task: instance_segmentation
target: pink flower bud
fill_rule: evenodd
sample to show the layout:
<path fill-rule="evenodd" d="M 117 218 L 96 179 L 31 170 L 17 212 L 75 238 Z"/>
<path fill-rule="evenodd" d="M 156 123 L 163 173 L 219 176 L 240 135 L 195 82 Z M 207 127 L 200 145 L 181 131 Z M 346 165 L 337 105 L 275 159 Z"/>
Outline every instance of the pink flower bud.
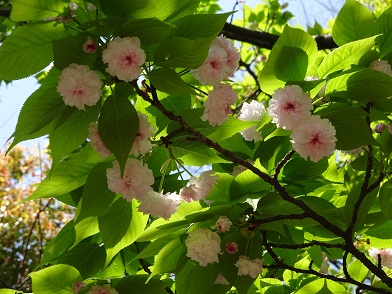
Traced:
<path fill-rule="evenodd" d="M 83 44 L 83 48 L 84 52 L 89 53 L 95 53 L 97 48 L 97 47 L 93 39 L 89 38 L 88 38 L 86 42 Z"/>
<path fill-rule="evenodd" d="M 383 131 L 386 127 L 386 125 L 384 124 L 377 124 L 374 129 L 375 132 L 378 133 L 382 133 Z"/>
<path fill-rule="evenodd" d="M 227 243 L 225 247 L 226 247 L 226 251 L 230 254 L 236 254 L 234 253 L 238 252 L 238 244 L 235 242 L 230 242 L 228 243 Z"/>

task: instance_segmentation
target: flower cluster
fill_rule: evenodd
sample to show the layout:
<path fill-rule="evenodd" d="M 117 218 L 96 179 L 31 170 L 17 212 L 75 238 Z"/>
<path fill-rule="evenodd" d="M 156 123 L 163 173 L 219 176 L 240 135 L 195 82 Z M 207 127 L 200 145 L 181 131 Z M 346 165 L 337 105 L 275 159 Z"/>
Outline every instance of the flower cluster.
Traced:
<path fill-rule="evenodd" d="M 230 231 L 230 226 L 231 228 L 232 222 L 225 216 L 220 216 L 216 222 L 215 225 L 216 230 L 219 232 L 225 233 L 229 231 Z"/>
<path fill-rule="evenodd" d="M 76 108 L 81 109 L 85 109 L 85 105 L 91 106 L 95 105 L 100 99 L 101 95 L 101 85 L 102 85 L 100 76 L 94 71 L 90 70 L 88 66 L 84 65 L 78 65 L 73 63 L 63 70 L 59 77 L 59 82 L 57 88 L 57 90 L 63 98 L 63 100 L 66 105 L 78 107 Z"/>
<path fill-rule="evenodd" d="M 202 120 L 207 121 L 213 126 L 222 124 L 228 120 L 228 116 L 231 112 L 230 106 L 237 100 L 238 96 L 236 92 L 232 88 L 230 84 L 222 84 L 217 86 L 209 93 L 208 98 L 204 104 L 205 108 L 202 118 Z"/>
<path fill-rule="evenodd" d="M 259 121 L 264 116 L 265 112 L 265 108 L 263 103 L 254 100 L 249 103 L 245 102 L 243 104 L 240 112 L 239 119 L 245 121 Z M 241 132 L 241 134 L 244 138 L 245 140 L 250 141 L 254 140 L 255 142 L 260 141 L 262 140 L 262 136 L 261 133 L 256 131 L 256 126 L 251 126 L 253 127 L 248 128 Z"/>
<path fill-rule="evenodd" d="M 147 116 L 138 112 L 137 112 L 139 120 L 139 125 L 138 132 L 130 152 L 132 154 L 135 156 L 143 155 L 150 151 L 152 149 L 152 145 L 149 139 L 153 134 L 154 130 L 155 132 L 155 127 L 154 127 L 149 124 Z"/>
<path fill-rule="evenodd" d="M 103 62 L 108 64 L 107 72 L 114 76 L 116 76 L 121 80 L 128 82 L 130 82 L 138 78 L 141 73 L 140 66 L 144 64 L 146 57 L 144 50 L 140 48 L 141 46 L 140 39 L 136 37 L 124 37 L 126 38 L 115 37 L 108 45 L 106 49 L 102 53 L 102 58 Z"/>
<path fill-rule="evenodd" d="M 171 215 L 175 213 L 180 203 L 180 196 L 175 193 L 167 193 L 165 194 L 156 192 L 151 190 L 143 200 L 138 208 L 138 210 L 146 214 L 150 214 L 153 217 L 161 217 L 165 219 L 169 219 Z"/>
<path fill-rule="evenodd" d="M 374 248 L 373 248 L 368 251 L 368 252 L 370 256 L 378 262 L 378 256 L 380 256 L 381 260 L 381 264 L 386 267 L 392 269 L 392 249 L 387 249 L 381 250 Z"/>
<path fill-rule="evenodd" d="M 191 70 L 191 74 L 203 85 L 217 85 L 225 79 L 234 75 L 234 73 L 237 68 L 240 57 L 238 52 L 231 41 L 222 36 L 219 36 L 212 42 L 206 59 L 200 67 L 196 69 Z"/>
<path fill-rule="evenodd" d="M 184 241 L 187 248 L 187 256 L 193 260 L 199 263 L 200 266 L 206 266 L 210 263 L 219 262 L 218 254 L 221 254 L 221 247 L 220 249 L 221 240 L 218 234 L 208 229 L 200 228 L 190 232 L 188 238 Z"/>
<path fill-rule="evenodd" d="M 205 171 L 200 174 L 198 178 L 192 176 L 189 180 L 188 185 L 180 190 L 180 196 L 187 202 L 194 201 L 198 201 L 206 198 L 206 197 L 212 188 L 215 184 L 219 177 L 220 176 L 212 176 L 216 172 L 213 170 Z"/>
<path fill-rule="evenodd" d="M 122 194 L 123 198 L 127 200 L 127 201 L 131 201 L 133 198 L 141 200 L 145 198 L 151 189 L 151 185 L 154 183 L 154 179 L 152 171 L 148 168 L 147 164 L 143 164 L 143 163 L 135 159 L 128 159 L 125 166 L 123 177 L 121 177 L 119 162 L 115 161 L 112 168 L 107 169 L 106 173 L 108 181 L 108 188 L 115 193 Z"/>
<path fill-rule="evenodd" d="M 238 267 L 238 275 L 240 276 L 244 275 L 248 275 L 255 279 L 261 272 L 262 270 L 262 260 L 260 259 L 250 260 L 250 258 L 245 256 L 240 256 L 238 261 L 235 264 L 236 267 Z"/>
<path fill-rule="evenodd" d="M 279 127 L 292 131 L 291 136 L 293 148 L 301 157 L 307 159 L 309 156 L 312 161 L 316 162 L 320 160 L 324 157 L 330 155 L 334 152 L 336 143 L 336 130 L 328 119 L 322 119 L 318 116 L 312 116 L 310 111 L 313 109 L 311 98 L 298 86 L 294 85 L 292 86 L 286 86 L 285 88 L 276 90 L 267 108 L 269 115 L 273 118 L 273 122 Z"/>

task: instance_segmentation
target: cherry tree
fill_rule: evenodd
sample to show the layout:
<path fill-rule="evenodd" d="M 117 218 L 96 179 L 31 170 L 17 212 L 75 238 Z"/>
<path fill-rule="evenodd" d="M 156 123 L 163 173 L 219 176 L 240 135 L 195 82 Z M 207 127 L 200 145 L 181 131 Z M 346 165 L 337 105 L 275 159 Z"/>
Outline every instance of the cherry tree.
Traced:
<path fill-rule="evenodd" d="M 392 80 L 392 8 L 379 7 L 375 13 L 358 1 L 347 0 L 334 22 L 329 36 L 318 26 L 305 30 L 286 25 L 291 13 L 284 12 L 277 1 L 260 4 L 253 10 L 245 8 L 245 27 L 231 21 L 232 13 L 220 13 L 216 1 L 180 0 L 107 1 L 103 0 L 77 1 L 11 0 L 10 19 L 20 24 L 0 46 L 0 79 L 11 81 L 39 73 L 43 77 L 41 87 L 29 97 L 21 110 L 9 150 L 22 141 L 48 135 L 52 162 L 49 174 L 25 201 L 72 198 L 76 211 L 74 217 L 45 248 L 40 265 L 31 274 L 33 293 L 127 293 L 131 291 L 143 293 L 344 293 L 390 293 L 392 288 L 391 269 L 392 211 L 390 173 L 392 142 L 391 112 Z"/>

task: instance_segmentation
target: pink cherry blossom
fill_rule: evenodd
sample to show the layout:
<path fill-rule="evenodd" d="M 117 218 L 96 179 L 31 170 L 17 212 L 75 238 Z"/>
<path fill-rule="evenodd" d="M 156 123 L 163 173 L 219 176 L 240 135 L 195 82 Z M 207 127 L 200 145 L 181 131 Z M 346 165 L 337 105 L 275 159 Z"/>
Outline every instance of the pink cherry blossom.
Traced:
<path fill-rule="evenodd" d="M 374 248 L 373 248 L 369 250 L 369 254 L 377 263 L 378 261 L 378 255 L 380 255 L 381 259 L 381 264 L 391 269 L 392 269 L 392 249 L 387 249 L 381 250 Z"/>
<path fill-rule="evenodd" d="M 299 124 L 301 120 L 305 120 L 309 118 L 311 114 L 310 112 L 313 108 L 312 101 L 308 94 L 304 93 L 300 87 L 296 85 L 287 86 L 282 89 L 276 90 L 271 99 L 269 103 L 269 107 L 267 109 L 269 116 L 273 118 L 272 122 L 277 124 L 277 126 L 289 130 L 293 130 Z"/>
<path fill-rule="evenodd" d="M 225 245 L 226 251 L 227 252 L 230 254 L 234 254 L 238 252 L 238 244 L 235 242 L 230 242 Z"/>
<path fill-rule="evenodd" d="M 116 289 L 111 287 L 111 286 L 107 284 L 108 285 L 95 285 L 91 287 L 89 292 L 85 293 L 88 294 L 118 294 L 117 290 Z"/>
<path fill-rule="evenodd" d="M 97 48 L 97 47 L 93 39 L 92 38 L 88 38 L 84 44 L 83 45 L 83 51 L 87 53 L 95 53 Z"/>
<path fill-rule="evenodd" d="M 108 168 L 106 172 L 108 181 L 108 188 L 115 193 L 122 194 L 123 198 L 130 202 L 134 198 L 141 200 L 143 200 L 151 189 L 151 185 L 154 183 L 154 179 L 152 171 L 148 168 L 147 164 L 143 164 L 142 162 L 132 158 L 133 159 L 128 159 L 125 166 L 123 178 L 121 178 L 120 168 L 119 163 L 115 161 L 112 168 Z"/>
<path fill-rule="evenodd" d="M 306 120 L 302 121 L 300 125 L 292 131 L 291 135 L 293 148 L 302 158 L 307 159 L 309 156 L 312 161 L 316 162 L 322 159 L 323 157 L 331 155 L 334 152 L 336 143 L 336 133 L 335 129 L 328 119 L 322 119 L 318 116 L 311 116 Z"/>
<path fill-rule="evenodd" d="M 130 152 L 132 154 L 135 156 L 143 155 L 150 151 L 152 147 L 152 145 L 149 139 L 153 134 L 154 130 L 155 132 L 155 127 L 154 127 L 149 124 L 147 116 L 139 112 L 137 112 L 139 120 L 139 127 L 138 132 Z"/>
<path fill-rule="evenodd" d="M 112 155 L 112 153 L 103 143 L 98 131 L 98 124 L 95 122 L 91 122 L 88 129 L 89 131 L 89 136 L 91 145 L 95 151 L 96 150 L 99 153 L 102 158 L 104 158 Z"/>
<path fill-rule="evenodd" d="M 225 233 L 229 231 L 230 231 L 230 226 L 231 228 L 232 222 L 225 216 L 220 216 L 216 222 L 215 225 L 216 230 L 220 232 Z"/>
<path fill-rule="evenodd" d="M 184 241 L 187 248 L 187 256 L 201 265 L 199 266 L 206 266 L 210 263 L 219 262 L 218 254 L 221 254 L 221 250 L 220 246 L 221 240 L 218 234 L 207 229 L 203 228 L 199 228 L 190 232 L 188 238 Z"/>
<path fill-rule="evenodd" d="M 165 219 L 169 219 L 171 215 L 175 213 L 180 203 L 180 196 L 175 193 L 165 193 L 167 194 L 159 193 L 154 191 L 150 191 L 147 195 L 141 202 L 140 207 L 139 205 L 138 210 L 146 214 L 150 214 L 153 217 L 161 217 Z"/>
<path fill-rule="evenodd" d="M 228 116 L 231 112 L 230 106 L 236 101 L 238 97 L 236 92 L 232 89 L 230 84 L 222 84 L 209 93 L 207 101 L 204 103 L 205 109 L 203 115 L 201 119 L 204 121 L 208 121 L 212 126 L 216 125 L 220 125 L 224 123 L 224 122 L 228 120 Z"/>
<path fill-rule="evenodd" d="M 262 270 L 262 260 L 260 259 L 250 260 L 250 258 L 245 256 L 240 256 L 238 261 L 235 264 L 236 267 L 238 267 L 238 275 L 240 276 L 244 275 L 248 275 L 255 279 L 261 272 Z"/>
<path fill-rule="evenodd" d="M 390 76 L 392 76 L 392 72 L 391 65 L 386 60 L 382 60 L 380 61 L 376 60 L 372 62 L 369 67 L 370 68 L 374 70 L 382 72 Z"/>
<path fill-rule="evenodd" d="M 81 109 L 85 109 L 85 105 L 92 106 L 96 104 L 100 100 L 101 94 L 101 85 L 102 85 L 100 76 L 94 71 L 90 70 L 88 66 L 84 65 L 70 64 L 67 68 L 63 69 L 59 77 L 59 83 L 57 87 L 57 90 L 63 98 L 63 100 L 66 105 L 78 107 L 76 108 Z"/>
<path fill-rule="evenodd" d="M 121 80 L 128 82 L 132 81 L 138 78 L 141 73 L 140 67 L 144 64 L 146 57 L 144 50 L 140 48 L 141 44 L 139 38 L 135 37 L 124 37 L 126 38 L 115 37 L 108 45 L 106 49 L 102 53 L 102 58 L 103 62 L 108 64 L 107 72 L 114 76 L 116 76 Z"/>
<path fill-rule="evenodd" d="M 204 62 L 199 68 L 191 70 L 191 74 L 203 85 L 217 85 L 221 82 L 227 77 L 227 72 L 231 69 L 227 65 L 227 61 L 228 55 L 225 49 L 221 47 L 216 44 L 212 43 L 209 50 L 208 56 Z"/>
<path fill-rule="evenodd" d="M 226 63 L 227 69 L 226 74 L 226 78 L 229 77 L 233 76 L 235 71 L 238 67 L 239 59 L 240 61 L 240 56 L 238 51 L 234 46 L 232 41 L 222 36 L 218 36 L 214 41 L 213 44 L 215 44 L 219 46 L 225 50 L 227 54 Z"/>
<path fill-rule="evenodd" d="M 219 176 L 212 176 L 216 172 L 213 170 L 205 171 L 200 174 L 199 178 L 193 177 L 193 176 L 189 179 L 188 186 L 180 190 L 180 195 L 186 202 L 190 202 L 191 200 L 198 201 L 206 198 L 206 197 L 218 180 Z"/>
<path fill-rule="evenodd" d="M 265 108 L 263 103 L 254 100 L 249 103 L 245 102 L 243 104 L 240 112 L 239 119 L 243 121 L 259 121 L 264 116 L 265 112 Z M 243 131 L 241 131 L 241 135 L 243 136 L 245 140 L 250 141 L 254 140 L 255 142 L 260 141 L 262 140 L 262 136 L 261 133 L 256 131 L 256 125 L 255 125 Z"/>
<path fill-rule="evenodd" d="M 215 284 L 229 285 L 229 283 L 225 277 L 220 273 L 219 273 L 214 283 Z"/>

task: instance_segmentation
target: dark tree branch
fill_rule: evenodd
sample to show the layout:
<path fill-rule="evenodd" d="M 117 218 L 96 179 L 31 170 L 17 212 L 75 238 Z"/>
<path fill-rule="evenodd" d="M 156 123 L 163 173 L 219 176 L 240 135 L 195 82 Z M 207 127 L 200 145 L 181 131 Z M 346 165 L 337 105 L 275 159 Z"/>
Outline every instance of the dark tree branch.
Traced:
<path fill-rule="evenodd" d="M 221 32 L 224 35 L 228 38 L 248 43 L 256 46 L 262 48 L 268 49 L 272 49 L 273 45 L 274 45 L 280 36 L 272 34 L 266 32 L 254 31 L 227 23 L 226 23 L 223 28 Z M 313 37 L 316 42 L 319 50 L 329 49 L 333 49 L 338 47 L 334 41 L 331 35 L 321 35 Z"/>

